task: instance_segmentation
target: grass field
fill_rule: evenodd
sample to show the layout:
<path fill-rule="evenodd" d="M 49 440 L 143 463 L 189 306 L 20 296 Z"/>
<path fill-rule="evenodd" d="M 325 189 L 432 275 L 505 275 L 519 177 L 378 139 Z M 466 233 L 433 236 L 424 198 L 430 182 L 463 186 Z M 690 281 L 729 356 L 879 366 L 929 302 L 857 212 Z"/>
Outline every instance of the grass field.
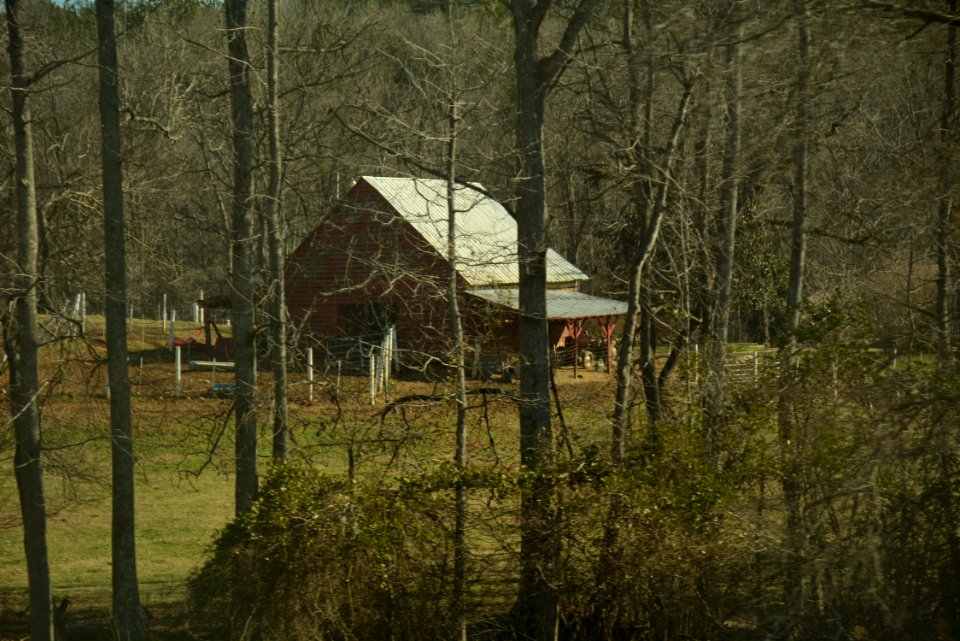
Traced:
<path fill-rule="evenodd" d="M 229 521 L 233 514 L 232 443 L 230 399 L 211 394 L 213 381 L 227 382 L 232 375 L 224 372 L 183 371 L 181 395 L 175 395 L 172 356 L 160 349 L 167 339 L 158 322 L 132 323 L 130 379 L 134 396 L 138 567 L 143 602 L 148 612 L 167 619 L 158 625 L 178 638 L 176 605 L 182 601 L 184 581 L 200 562 L 215 533 Z M 100 323 L 89 321 L 86 341 L 78 339 L 46 347 L 42 371 L 47 384 L 43 409 L 43 438 L 49 453 L 45 477 L 49 511 L 48 538 L 55 598 L 70 597 L 76 616 L 91 619 L 91 626 L 102 630 L 110 600 L 110 487 L 109 418 Z M 333 472 L 345 472 L 352 457 L 356 474 L 382 473 L 387 465 L 396 473 L 452 457 L 453 441 L 450 403 L 416 402 L 385 414 L 383 398 L 370 406 L 366 376 L 342 376 L 335 403 L 332 377 L 324 379 L 314 402 L 307 402 L 302 373 L 291 376 L 291 423 L 297 455 Z M 0 439 L 0 454 L 9 473 L 0 474 L 0 639 L 22 638 L 27 585 L 16 488 L 12 469 L 13 447 L 9 428 Z M 556 377 L 567 412 L 572 446 L 578 449 L 602 427 L 613 389 L 612 378 L 603 373 L 563 370 Z M 472 422 L 471 451 L 474 460 L 513 465 L 516 461 L 516 413 L 512 402 L 494 402 Z M 390 399 L 409 394 L 431 395 L 444 391 L 431 383 L 395 381 Z M 260 379 L 265 424 L 272 380 L 264 373 Z M 262 435 L 262 469 L 268 464 L 269 435 Z M 187 325 L 179 336 L 193 335 L 197 329 Z M 6 374 L 0 383 L 5 403 Z"/>
<path fill-rule="evenodd" d="M 207 459 L 205 433 L 228 408 L 226 400 L 196 396 L 197 387 L 210 384 L 189 374 L 186 388 L 193 396 L 173 397 L 173 364 L 155 361 L 141 366 L 138 358 L 130 371 L 134 400 L 137 466 L 137 535 L 139 578 L 146 607 L 181 601 L 184 578 L 195 568 L 213 535 L 232 515 L 232 482 L 222 452 L 216 453 L 204 473 L 193 475 Z M 45 483 L 48 502 L 48 542 L 55 598 L 69 597 L 77 611 L 104 609 L 109 604 L 111 579 L 110 556 L 110 488 L 109 413 L 105 390 L 101 324 L 94 318 L 88 325 L 88 340 L 75 339 L 46 347 L 43 356 L 43 377 L 47 382 L 43 407 L 43 439 L 48 452 Z M 8 472 L 0 475 L 0 638 L 19 638 L 16 624 L 26 606 L 26 574 L 16 488 L 12 468 L 13 451 L 10 430 L 5 430 L 0 445 L 0 455 Z M 131 351 L 152 350 L 163 341 L 159 323 L 145 323 L 131 327 Z M 7 381 L 3 375 L 4 403 Z"/>

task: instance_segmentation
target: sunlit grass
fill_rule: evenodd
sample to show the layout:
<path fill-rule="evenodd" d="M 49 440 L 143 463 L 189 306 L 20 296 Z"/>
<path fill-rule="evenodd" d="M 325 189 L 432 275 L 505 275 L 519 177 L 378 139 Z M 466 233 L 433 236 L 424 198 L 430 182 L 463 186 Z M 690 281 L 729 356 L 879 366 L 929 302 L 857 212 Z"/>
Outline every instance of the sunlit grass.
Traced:
<path fill-rule="evenodd" d="M 199 469 L 202 444 L 184 438 L 186 430 L 172 421 L 165 426 L 167 433 L 156 430 L 137 430 L 135 445 L 137 458 L 136 499 L 138 571 L 145 596 L 164 599 L 179 593 L 186 575 L 195 567 L 216 530 L 226 525 L 233 512 L 232 479 L 211 469 L 198 476 L 187 475 L 187 469 Z M 76 601 L 90 600 L 104 604 L 111 583 L 110 564 L 111 505 L 109 484 L 110 442 L 89 432 L 107 433 L 106 424 L 66 434 L 63 444 L 73 441 L 71 448 L 59 451 L 47 472 L 46 489 L 51 512 L 48 521 L 48 540 L 52 582 L 55 594 L 69 595 Z M 23 593 L 26 588 L 26 570 L 17 512 L 16 488 L 12 473 L 0 476 L 0 496 L 3 502 L 0 541 L 0 593 Z M 48 426 L 47 431 L 56 432 L 56 427 Z"/>
<path fill-rule="evenodd" d="M 137 547 L 139 580 L 145 605 L 181 599 L 185 581 L 202 560 L 217 533 L 233 516 L 233 455 L 231 399 L 212 393 L 212 382 L 230 382 L 231 373 L 199 370 L 182 372 L 181 394 L 175 394 L 173 356 L 163 351 L 167 336 L 157 321 L 133 321 L 130 325 L 130 351 L 152 351 L 151 359 L 133 360 L 129 369 L 135 426 Z M 47 346 L 43 361 L 43 375 L 52 381 L 46 390 L 43 414 L 44 441 L 47 447 L 48 543 L 55 596 L 68 596 L 80 607 L 105 607 L 110 601 L 110 540 L 111 528 L 109 418 L 103 343 L 97 337 L 103 322 L 88 318 L 87 339 Z M 390 401 L 411 393 L 429 398 L 401 404 L 386 412 L 382 396 L 371 406 L 366 376 L 340 376 L 318 376 L 314 402 L 308 402 L 303 372 L 291 372 L 290 417 L 293 455 L 334 476 L 353 472 L 359 480 L 384 480 L 425 471 L 454 458 L 455 407 L 447 385 L 397 381 L 390 393 Z M 499 394 L 470 396 L 469 464 L 515 470 L 518 465 L 515 386 L 504 386 Z M 572 448 L 578 450 L 605 434 L 605 398 L 612 393 L 611 378 L 599 372 L 581 372 L 577 378 L 565 369 L 557 373 Z M 12 473 L 0 474 L 0 609 L 20 610 L 26 602 L 27 581 L 15 481 Z M 261 474 L 269 467 L 271 376 L 261 371 Z M 0 456 L 12 471 L 13 445 L 10 439 L 0 441 Z M 476 542 L 477 546 L 504 545 L 505 540 Z"/>

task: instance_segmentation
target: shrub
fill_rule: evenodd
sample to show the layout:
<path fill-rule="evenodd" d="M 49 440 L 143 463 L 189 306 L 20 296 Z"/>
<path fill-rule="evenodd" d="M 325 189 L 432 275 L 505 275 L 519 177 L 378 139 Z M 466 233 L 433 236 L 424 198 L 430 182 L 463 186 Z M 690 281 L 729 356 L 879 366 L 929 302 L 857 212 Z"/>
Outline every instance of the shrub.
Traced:
<path fill-rule="evenodd" d="M 404 493 L 382 486 L 357 486 L 298 465 L 278 465 L 272 470 L 252 511 L 228 526 L 216 540 L 210 559 L 190 578 L 188 589 L 194 623 L 229 639 L 355 639 L 438 638 L 448 636 L 442 622 L 450 620 L 443 587 L 448 580 L 451 555 L 440 509 L 427 494 Z"/>

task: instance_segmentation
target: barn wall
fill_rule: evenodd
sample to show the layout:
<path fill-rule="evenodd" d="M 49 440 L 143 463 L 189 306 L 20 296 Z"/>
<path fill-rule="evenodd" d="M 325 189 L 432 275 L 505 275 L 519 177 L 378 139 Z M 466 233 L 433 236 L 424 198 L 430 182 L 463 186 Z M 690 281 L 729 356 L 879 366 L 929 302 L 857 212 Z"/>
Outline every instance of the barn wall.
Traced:
<path fill-rule="evenodd" d="M 286 268 L 286 289 L 291 319 L 295 327 L 302 327 L 302 341 L 315 344 L 342 335 L 349 325 L 342 316 L 347 306 L 353 306 L 354 313 L 361 306 L 395 310 L 397 331 L 401 349 L 424 352 L 441 358 L 449 346 L 448 310 L 446 300 L 447 263 L 407 222 L 397 215 L 375 190 L 361 180 L 347 195 L 345 202 L 298 247 L 288 260 Z M 467 323 L 477 327 L 482 324 L 474 318 Z"/>

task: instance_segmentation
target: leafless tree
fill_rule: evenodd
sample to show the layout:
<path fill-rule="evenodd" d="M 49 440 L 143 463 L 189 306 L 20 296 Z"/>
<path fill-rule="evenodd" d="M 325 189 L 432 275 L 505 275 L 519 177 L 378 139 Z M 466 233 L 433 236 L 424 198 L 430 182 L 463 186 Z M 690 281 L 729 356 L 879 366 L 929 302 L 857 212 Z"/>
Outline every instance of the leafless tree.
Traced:
<path fill-rule="evenodd" d="M 705 442 L 708 458 L 714 462 L 718 462 L 724 398 L 726 351 L 731 309 L 731 292 L 736 241 L 736 228 L 739 211 L 738 199 L 742 133 L 740 120 L 742 79 L 740 39 L 743 33 L 740 15 L 733 15 L 734 30 L 725 49 L 726 72 L 725 115 L 725 139 L 721 182 L 722 202 L 718 220 L 717 273 L 716 295 L 712 305 L 707 344 L 708 377 L 704 386 Z M 735 13 L 739 3 L 733 2 L 729 4 L 730 13 Z"/>
<path fill-rule="evenodd" d="M 633 2 L 625 0 L 622 44 L 628 65 L 632 165 L 639 175 L 634 178 L 632 193 L 634 207 L 639 211 L 634 220 L 640 228 L 637 232 L 637 246 L 628 266 L 627 312 L 624 320 L 617 358 L 617 386 L 612 423 L 612 460 L 616 465 L 622 463 L 625 452 L 626 436 L 630 423 L 635 338 L 638 318 L 643 318 L 640 354 L 646 411 L 651 423 L 656 423 L 660 413 L 660 395 L 655 363 L 655 341 L 650 340 L 655 320 L 650 305 L 646 268 L 655 250 L 671 184 L 674 180 L 673 169 L 677 150 L 692 94 L 693 79 L 686 79 L 668 139 L 661 158 L 656 161 L 646 155 L 653 153 L 650 137 L 654 79 L 652 63 L 647 66 L 648 76 L 645 91 L 641 86 L 640 57 L 634 35 Z"/>
<path fill-rule="evenodd" d="M 256 355 L 254 337 L 254 264 L 253 177 L 255 161 L 255 136 L 253 128 L 253 103 L 250 73 L 250 59 L 247 43 L 247 0 L 229 0 L 224 3 L 227 42 L 233 149 L 232 240 L 232 310 L 234 331 L 236 443 L 236 511 L 238 515 L 249 510 L 258 495 L 256 391 Z"/>
<path fill-rule="evenodd" d="M 271 358 L 274 378 L 273 421 L 273 457 L 282 460 L 289 458 L 287 394 L 287 344 L 286 303 L 284 289 L 284 239 L 281 212 L 282 151 L 280 147 L 279 53 L 277 0 L 268 0 L 267 90 L 267 110 L 269 153 L 269 183 L 265 203 L 265 212 L 268 223 L 270 298 Z"/>
<path fill-rule="evenodd" d="M 98 90 L 101 129 L 104 230 L 106 252 L 105 305 L 110 406 L 112 473 L 112 546 L 113 605 L 112 612 L 115 634 L 122 640 L 139 641 L 149 638 L 142 615 L 136 567 L 133 427 L 126 324 L 127 313 L 126 248 L 120 121 L 120 88 L 113 0 L 97 0 L 95 4 L 98 40 L 99 83 Z"/>
<path fill-rule="evenodd" d="M 517 108 L 515 130 L 519 162 L 515 210 L 518 228 L 519 293 L 520 387 L 519 415 L 521 463 L 530 472 L 545 471 L 553 459 L 553 437 L 551 424 L 549 347 L 546 302 L 546 241 L 545 230 L 547 219 L 543 134 L 547 96 L 573 52 L 578 37 L 598 3 L 594 0 L 580 0 L 567 21 L 558 44 L 549 55 L 540 54 L 541 30 L 553 3 L 546 0 L 503 0 L 513 18 Z M 521 577 L 515 612 L 524 637 L 545 641 L 556 638 L 558 622 L 558 601 L 551 577 L 560 552 L 552 511 L 554 489 L 548 477 L 542 475 L 531 482 L 521 498 Z"/>
<path fill-rule="evenodd" d="M 54 633 L 50 574 L 46 533 L 47 521 L 41 444 L 39 351 L 40 345 L 37 322 L 38 255 L 38 227 L 34 169 L 32 120 L 28 99 L 31 81 L 24 64 L 20 6 L 19 0 L 5 0 L 11 79 L 12 112 L 16 150 L 17 252 L 13 315 L 3 313 L 3 349 L 9 363 L 11 412 L 16 440 L 14 468 L 20 502 L 30 595 L 30 634 L 33 641 L 51 641 Z"/>
<path fill-rule="evenodd" d="M 809 9 L 803 0 L 798 5 L 798 59 L 796 85 L 796 106 L 793 141 L 793 170 L 794 174 L 789 285 L 787 293 L 787 316 L 785 329 L 789 338 L 781 357 L 780 390 L 778 397 L 778 413 L 781 454 L 781 483 L 784 499 L 786 552 L 787 556 L 784 591 L 788 612 L 798 618 L 803 603 L 802 552 L 802 509 L 800 491 L 800 469 L 803 453 L 799 449 L 805 438 L 796 432 L 802 428 L 795 419 L 793 401 L 797 342 L 794 334 L 799 327 L 803 288 L 806 248 L 806 233 L 809 157 L 809 125 L 808 112 L 810 92 L 810 65 L 811 37 L 809 23 Z"/>
<path fill-rule="evenodd" d="M 940 193 L 938 203 L 935 237 L 935 249 L 937 266 L 935 324 L 937 335 L 937 346 L 942 364 L 949 360 L 951 351 L 951 299 L 953 295 L 950 270 L 951 221 L 954 203 L 955 163 L 956 155 L 953 150 L 957 142 L 953 139 L 955 129 L 957 45 L 956 25 L 952 24 L 947 27 L 947 41 L 944 68 L 943 106 L 939 129 L 941 154 L 940 163 Z M 957 13 L 957 0 L 948 0 L 947 9 L 950 16 Z"/>

